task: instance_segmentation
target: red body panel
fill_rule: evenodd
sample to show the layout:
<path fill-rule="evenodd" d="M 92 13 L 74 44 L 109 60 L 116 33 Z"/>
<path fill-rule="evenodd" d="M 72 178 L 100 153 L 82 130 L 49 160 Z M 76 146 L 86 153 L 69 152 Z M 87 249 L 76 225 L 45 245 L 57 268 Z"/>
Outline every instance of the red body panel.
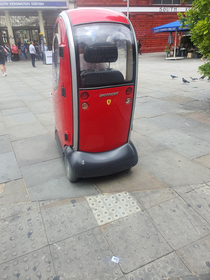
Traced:
<path fill-rule="evenodd" d="M 90 8 L 87 13 L 87 9 L 81 9 L 69 10 L 67 11 L 70 16 L 71 20 L 73 25 L 86 23 L 95 22 L 116 22 L 120 23 L 129 24 L 126 17 L 121 13 L 104 9 L 98 9 Z"/>
<path fill-rule="evenodd" d="M 79 97 L 79 105 L 80 103 L 79 112 L 79 150 L 87 152 L 102 152 L 111 150 L 116 148 L 126 143 L 128 135 L 129 130 L 133 97 L 133 86 L 123 86 L 121 87 L 106 88 L 98 89 L 84 90 L 79 92 L 79 96 L 83 91 L 88 92 L 89 96 L 88 100 L 83 100 Z M 83 102 L 87 102 L 89 106 L 87 110 L 83 110 L 81 106 Z M 125 92 L 128 87 L 132 87 L 132 93 L 127 96 Z M 117 95 L 111 96 L 106 96 L 98 97 L 102 94 L 118 93 Z M 128 97 L 132 98 L 130 104 L 126 104 L 125 101 Z M 107 100 L 111 100 L 111 102 L 108 106 L 109 101 Z"/>
<path fill-rule="evenodd" d="M 60 75 L 59 82 L 57 90 L 53 90 L 53 102 L 55 115 L 55 119 L 56 127 L 61 144 L 64 148 L 65 145 L 72 146 L 73 126 L 72 101 L 72 95 L 71 72 L 71 68 L 69 54 L 69 50 L 67 38 L 66 33 L 66 29 L 62 19 L 58 18 L 56 22 L 60 23 L 61 39 L 61 45 L 63 48 L 64 58 L 60 58 Z M 61 87 L 64 87 L 66 91 L 66 98 L 62 97 Z M 64 135 L 66 132 L 68 135 L 68 141 L 65 141 Z"/>

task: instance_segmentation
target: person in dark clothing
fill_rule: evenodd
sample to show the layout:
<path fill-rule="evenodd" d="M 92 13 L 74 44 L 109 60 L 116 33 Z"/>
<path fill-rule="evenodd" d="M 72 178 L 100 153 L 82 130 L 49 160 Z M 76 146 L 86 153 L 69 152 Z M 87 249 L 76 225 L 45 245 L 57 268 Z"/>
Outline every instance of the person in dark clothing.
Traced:
<path fill-rule="evenodd" d="M 37 56 L 38 61 L 40 61 L 41 57 L 41 47 L 38 43 L 37 41 L 35 44 L 35 48 Z"/>
<path fill-rule="evenodd" d="M 0 45 L 0 67 L 3 77 L 7 76 L 6 72 L 5 59 L 5 53 L 7 53 L 6 48 L 5 50 L 4 46 Z"/>
<path fill-rule="evenodd" d="M 141 52 L 141 43 L 140 38 L 137 44 L 138 46 L 138 52 L 141 56 L 142 55 Z"/>
<path fill-rule="evenodd" d="M 21 49 L 21 54 L 24 62 L 26 59 L 27 61 L 26 48 L 21 42 L 20 51 Z"/>

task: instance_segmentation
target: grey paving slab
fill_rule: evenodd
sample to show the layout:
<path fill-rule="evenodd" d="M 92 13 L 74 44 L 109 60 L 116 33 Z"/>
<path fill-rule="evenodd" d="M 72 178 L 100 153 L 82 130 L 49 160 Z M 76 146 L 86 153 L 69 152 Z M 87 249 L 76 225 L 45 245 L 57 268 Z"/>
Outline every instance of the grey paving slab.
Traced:
<path fill-rule="evenodd" d="M 54 114 L 53 112 L 50 112 L 46 113 L 36 114 L 36 117 L 41 121 L 43 125 L 47 126 L 48 125 L 55 125 Z"/>
<path fill-rule="evenodd" d="M 181 276 L 188 275 L 191 273 L 179 258 L 175 252 L 174 252 L 157 260 L 153 262 L 126 275 L 126 279 L 129 280 L 151 280 L 155 279 L 159 280 L 164 279 L 168 279 L 174 276 L 177 277 Z"/>
<path fill-rule="evenodd" d="M 8 134 L 7 130 L 3 122 L 0 122 L 0 135 L 3 135 Z"/>
<path fill-rule="evenodd" d="M 3 204 L 14 203 L 21 202 L 25 202 L 29 201 L 29 197 L 24 183 L 22 179 L 17 180 L 11 181 L 7 183 L 0 184 L 0 205 Z"/>
<path fill-rule="evenodd" d="M 103 193 L 112 193 L 121 192 L 129 190 L 130 192 L 134 191 L 138 191 L 154 189 L 161 189 L 166 188 L 166 185 L 165 185 L 159 180 L 153 176 L 147 171 L 137 165 L 128 171 L 104 177 L 96 178 L 92 178 L 91 180 L 96 187 Z"/>
<path fill-rule="evenodd" d="M 27 113 L 21 113 L 12 115 L 8 115 L 3 117 L 4 118 L 5 126 L 8 128 L 14 127 L 22 125 L 35 123 L 37 122 L 37 118 L 35 117 L 33 113 L 29 112 Z"/>
<path fill-rule="evenodd" d="M 174 95 L 170 96 L 164 96 L 160 99 L 162 99 L 166 101 L 178 104 L 180 104 L 193 101 L 193 98 L 179 95 Z M 171 90 L 170 91 L 171 93 Z"/>
<path fill-rule="evenodd" d="M 29 212 L 34 210 L 34 209 L 39 207 L 39 206 L 38 202 L 27 202 L 25 203 L 13 203 L 2 205 L 0 207 L 1 212 L 0 215 L 0 219 L 6 218 L 11 216 L 18 215 L 24 212 Z"/>
<path fill-rule="evenodd" d="M 26 107 L 19 107 L 21 108 L 16 108 L 1 110 L 2 117 L 3 116 L 12 115 L 22 113 L 26 113 L 31 111 Z"/>
<path fill-rule="evenodd" d="M 179 197 L 153 207 L 147 210 L 147 211 L 153 222 L 158 229 L 164 237 L 174 250 L 176 250 L 205 236 L 210 233 L 210 226 L 191 206 Z"/>
<path fill-rule="evenodd" d="M 210 145 L 209 141 L 203 140 L 202 139 L 195 136 L 189 135 L 189 133 L 173 129 L 168 130 L 150 135 L 148 136 L 159 143 L 163 143 L 166 147 L 168 147 L 181 154 L 184 156 L 188 157 L 189 159 L 193 159 L 206 155 L 210 153 Z"/>
<path fill-rule="evenodd" d="M 131 135 L 131 139 L 137 150 L 139 157 L 145 156 L 145 155 L 154 153 L 159 151 L 162 150 L 166 149 L 166 147 L 160 143 L 155 141 L 151 139 L 147 136 L 142 136 L 141 134 L 134 131 L 132 131 Z"/>
<path fill-rule="evenodd" d="M 144 191 L 138 192 L 134 192 L 130 194 L 135 198 L 139 205 L 140 205 L 141 209 L 145 209 L 150 208 L 163 202 L 171 199 L 176 197 L 178 195 L 170 188 L 165 188 L 167 189 L 158 190 Z"/>
<path fill-rule="evenodd" d="M 22 100 L 24 101 L 22 102 L 28 102 L 32 101 L 45 100 L 45 98 L 40 94 L 36 92 L 34 93 L 29 92 L 27 93 L 19 93 L 18 95 L 21 99 Z"/>
<path fill-rule="evenodd" d="M 40 207 L 42 214 L 43 219 L 45 226 L 48 242 L 51 244 L 76 235 L 91 229 L 97 227 L 97 223 L 87 203 L 83 197 L 78 199 L 68 199 L 62 200 L 45 205 Z"/>
<path fill-rule="evenodd" d="M 51 254 L 49 247 L 45 247 L 34 252 L 23 256 L 14 260 L 5 263 L 1 265 L 0 264 L 0 269 L 2 277 L 3 280 L 30 279 L 43 279 L 47 280 L 56 279 L 60 279 L 56 276 L 55 271 L 53 265 Z"/>
<path fill-rule="evenodd" d="M 147 135 L 153 133 L 159 132 L 164 130 L 164 127 L 160 124 L 158 124 L 152 123 L 150 118 L 135 118 L 133 124 L 133 129 L 136 133 L 137 132 L 142 135 Z"/>
<path fill-rule="evenodd" d="M 30 196 L 31 201 L 42 200 L 51 199 L 64 198 L 68 198 L 81 197 L 91 195 L 96 195 L 99 193 L 97 189 L 87 180 L 84 179 L 79 181 L 75 183 L 70 183 L 66 176 L 61 178 L 42 183 L 27 188 Z"/>
<path fill-rule="evenodd" d="M 182 195 L 183 199 L 193 207 L 210 225 L 210 187 L 206 185 L 200 188 Z"/>
<path fill-rule="evenodd" d="M 29 187 L 40 184 L 47 181 L 63 177 L 66 175 L 64 165 L 63 158 L 59 158 L 57 159 L 51 160 L 39 163 L 33 165 L 27 166 L 21 168 L 21 172 L 23 176 L 26 186 Z"/>
<path fill-rule="evenodd" d="M 57 144 L 55 140 L 49 135 L 40 135 L 42 136 L 38 136 L 31 138 L 25 139 L 13 142 L 12 143 L 20 168 L 21 167 L 53 159 L 58 158 L 61 156 L 58 145 Z"/>
<path fill-rule="evenodd" d="M 170 111 L 168 104 L 167 103 L 169 102 L 163 101 L 161 103 L 161 99 L 158 103 L 158 101 L 151 100 L 151 102 L 147 102 L 143 104 L 139 103 L 138 104 L 138 99 L 136 104 L 135 111 L 135 115 L 134 113 L 135 118 L 143 117 L 148 118 L 169 113 Z"/>
<path fill-rule="evenodd" d="M 210 272 L 210 235 L 206 237 L 201 239 L 177 251 L 177 253 L 181 259 L 182 259 L 185 264 L 193 273 L 198 275 L 201 274 L 205 274 Z"/>
<path fill-rule="evenodd" d="M 206 167 L 210 168 L 210 154 L 208 154 L 208 155 L 200 157 L 196 159 L 195 158 L 195 162 L 196 162 Z"/>
<path fill-rule="evenodd" d="M 45 125 L 45 127 L 52 136 L 55 137 L 55 125 Z"/>
<path fill-rule="evenodd" d="M 88 197 L 86 197 L 86 199 L 99 226 L 112 222 L 121 218 L 137 212 L 142 210 L 140 208 L 133 197 L 127 192 L 122 192 L 124 193 L 120 193 L 108 195 L 100 195 Z"/>
<path fill-rule="evenodd" d="M 185 105 L 189 107 L 195 111 L 206 112 L 207 110 L 207 113 L 209 109 L 209 105 L 208 102 L 199 100 L 195 100 L 190 102 L 185 103 Z"/>
<path fill-rule="evenodd" d="M 168 186 L 173 187 L 178 187 L 181 185 L 186 185 L 199 184 L 205 181 L 210 181 L 210 170 L 207 168 L 197 163 L 190 160 L 171 150 L 162 150 L 164 151 L 157 152 L 143 157 L 139 157 L 138 163 L 141 167 L 145 169 L 151 174 Z"/>
<path fill-rule="evenodd" d="M 44 113 L 49 112 L 53 112 L 53 107 L 52 103 L 47 100 L 43 100 L 43 101 L 26 102 L 26 104 L 34 114 Z"/>
<path fill-rule="evenodd" d="M 172 129 L 170 128 L 186 131 L 184 130 L 189 130 L 190 128 L 197 127 L 203 125 L 203 123 L 193 120 L 190 118 L 182 116 L 175 114 L 170 113 L 170 114 L 154 117 L 151 120 L 150 118 L 150 123 L 154 125 L 161 126 L 165 129 Z"/>
<path fill-rule="evenodd" d="M 206 274 L 202 274 L 197 276 L 195 275 L 186 276 L 180 277 L 175 277 L 174 279 L 174 277 L 167 280 L 209 280 L 210 278 L 210 273 Z"/>
<path fill-rule="evenodd" d="M 10 152 L 6 153 L 0 154 L 0 183 L 4 183 L 13 180 L 18 179 L 22 177 L 20 171 L 19 167 L 16 160 L 14 152 Z"/>
<path fill-rule="evenodd" d="M 9 97 L 1 97 L 0 100 L 0 110 L 7 109 L 9 109 L 19 107 L 25 107 L 25 103 L 19 98 L 16 96 L 11 96 Z"/>
<path fill-rule="evenodd" d="M 13 149 L 10 142 L 10 137 L 9 139 L 8 135 L 2 135 L 4 136 L 0 136 L 0 154 L 9 152 L 13 151 Z"/>
<path fill-rule="evenodd" d="M 8 133 L 11 140 L 11 141 L 15 141 L 27 138 L 30 138 L 41 135 L 45 135 L 49 132 L 48 131 L 36 118 L 36 120 L 34 119 L 36 122 L 28 124 L 20 125 L 15 126 L 7 128 Z"/>
<path fill-rule="evenodd" d="M 191 136 L 195 136 L 199 138 L 203 139 L 207 141 L 209 141 L 210 135 L 210 125 L 203 125 L 203 126 L 192 129 L 189 131 L 189 135 Z"/>
<path fill-rule="evenodd" d="M 90 230 L 83 233 L 54 244 L 50 246 L 55 267 L 56 272 L 60 279 L 66 279 L 79 280 L 86 279 L 93 280 L 118 279 L 123 275 L 119 267 L 119 265 L 111 261 L 113 255 L 104 238 L 99 228 L 94 229 Z"/>
<path fill-rule="evenodd" d="M 173 250 L 171 248 L 162 236 L 150 221 L 144 211 L 129 215 L 129 216 L 109 224 L 101 227 L 105 237 L 114 255 L 119 258 L 119 264 L 121 269 L 124 273 L 128 273 L 145 265 L 167 254 Z"/>
<path fill-rule="evenodd" d="M 47 241 L 43 224 L 42 219 L 39 208 L 35 208 L 31 211 L 29 211 L 6 218 L 0 220 L 1 247 L 0 248 L 0 263 L 3 263 L 7 261 L 11 260 L 28 253 L 41 248 L 47 245 Z"/>
<path fill-rule="evenodd" d="M 185 194 L 183 193 L 187 193 L 196 189 L 198 189 L 205 186 L 207 184 L 203 183 L 201 184 L 192 185 L 178 186 L 173 188 L 175 192 L 179 194 L 180 195 Z"/>
<path fill-rule="evenodd" d="M 188 118 L 191 118 L 195 120 L 205 124 L 210 125 L 210 116 L 204 112 L 203 113 L 197 112 L 195 112 L 191 114 L 188 114 Z"/>

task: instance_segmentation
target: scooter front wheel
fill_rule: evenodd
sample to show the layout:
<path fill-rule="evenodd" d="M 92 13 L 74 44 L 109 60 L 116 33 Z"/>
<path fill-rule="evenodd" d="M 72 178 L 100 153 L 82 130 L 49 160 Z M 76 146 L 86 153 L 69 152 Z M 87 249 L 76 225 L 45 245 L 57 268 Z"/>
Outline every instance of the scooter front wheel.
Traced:
<path fill-rule="evenodd" d="M 78 178 L 75 172 L 71 166 L 68 160 L 64 154 L 64 162 L 65 166 L 66 174 L 70 182 L 75 182 L 79 179 Z"/>

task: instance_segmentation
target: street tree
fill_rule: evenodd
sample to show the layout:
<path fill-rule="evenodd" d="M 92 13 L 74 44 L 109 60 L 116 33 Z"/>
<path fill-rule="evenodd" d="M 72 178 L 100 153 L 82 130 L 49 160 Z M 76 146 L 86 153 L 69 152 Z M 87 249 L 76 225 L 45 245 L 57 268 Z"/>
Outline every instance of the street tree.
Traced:
<path fill-rule="evenodd" d="M 192 4 L 192 6 L 184 15 L 180 13 L 178 13 L 179 18 L 183 25 L 189 27 L 191 34 L 191 40 L 198 48 L 202 55 L 208 59 L 210 59 L 210 0 L 194 0 Z M 210 77 L 210 62 L 208 62 L 203 65 L 199 67 L 199 72 L 204 74 L 209 77 Z"/>

